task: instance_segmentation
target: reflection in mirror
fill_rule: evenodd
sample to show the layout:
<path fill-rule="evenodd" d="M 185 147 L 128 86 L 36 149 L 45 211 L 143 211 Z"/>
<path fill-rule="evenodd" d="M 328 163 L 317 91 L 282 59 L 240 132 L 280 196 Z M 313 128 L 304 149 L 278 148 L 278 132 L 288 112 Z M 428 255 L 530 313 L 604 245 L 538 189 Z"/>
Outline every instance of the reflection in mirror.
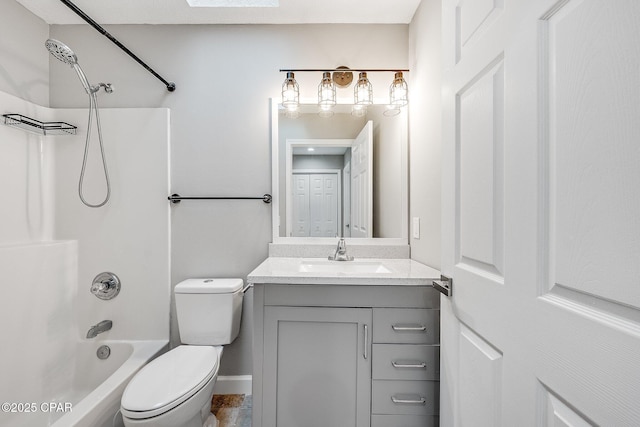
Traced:
<path fill-rule="evenodd" d="M 407 119 L 405 110 L 396 115 L 385 115 L 386 105 L 370 105 L 364 114 L 352 114 L 352 105 L 337 105 L 331 117 L 320 117 L 317 104 L 302 105 L 294 118 L 274 102 L 272 112 L 277 115 L 272 121 L 274 128 L 273 166 L 274 180 L 274 243 L 291 238 L 341 237 L 406 239 L 408 203 L 407 198 Z"/>

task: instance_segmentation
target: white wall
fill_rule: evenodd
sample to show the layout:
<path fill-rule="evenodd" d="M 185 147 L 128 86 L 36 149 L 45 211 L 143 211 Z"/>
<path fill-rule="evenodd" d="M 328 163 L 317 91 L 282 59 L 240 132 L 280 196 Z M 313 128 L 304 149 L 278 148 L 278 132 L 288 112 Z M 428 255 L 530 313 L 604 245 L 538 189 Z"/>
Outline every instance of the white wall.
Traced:
<path fill-rule="evenodd" d="M 44 45 L 49 33 L 49 26 L 42 20 L 34 15 L 14 0 L 1 0 L 0 5 L 0 91 L 7 93 L 43 106 L 49 106 L 49 68 L 48 55 Z M 5 114 L 4 110 L 0 114 Z"/>
<path fill-rule="evenodd" d="M 407 109 L 403 108 L 399 114 L 394 116 L 384 116 L 384 109 L 380 108 L 373 109 L 369 108 L 367 114 L 367 120 L 373 120 L 373 149 L 374 153 L 373 164 L 373 233 L 374 237 L 381 237 L 388 238 L 406 236 L 406 231 L 402 229 L 407 225 L 402 220 L 404 209 L 408 202 L 405 189 L 407 182 L 401 171 L 406 171 L 408 159 L 406 151 L 409 147 L 405 144 L 408 138 L 406 126 L 408 122 Z"/>
<path fill-rule="evenodd" d="M 420 239 L 413 239 L 410 231 L 411 258 L 436 268 L 440 268 L 441 216 L 441 94 L 442 63 L 441 56 L 441 6 L 439 0 L 423 0 L 410 24 L 409 39 L 410 63 L 411 70 L 409 83 L 410 93 L 410 218 L 420 217 Z"/>
<path fill-rule="evenodd" d="M 260 196 L 271 191 L 270 126 L 269 98 L 279 96 L 284 74 L 278 71 L 282 68 L 308 68 L 345 66 L 365 68 L 405 68 L 407 64 L 407 25 L 223 25 L 163 26 L 133 25 L 109 26 L 105 28 L 168 80 L 176 81 L 177 91 L 168 93 L 163 85 L 108 40 L 87 25 L 51 26 L 51 35 L 69 45 L 75 52 L 90 81 L 108 81 L 116 86 L 116 93 L 101 98 L 104 107 L 169 107 L 171 111 L 172 144 L 171 161 L 171 191 L 186 195 Z M 268 244 L 271 240 L 271 206 L 258 201 L 225 201 L 187 202 L 172 207 L 172 286 L 188 277 L 244 277 L 268 255 Z M 51 105 L 58 107 L 78 107 L 86 105 L 86 97 L 74 73 L 58 61 L 51 63 Z M 251 318 L 246 301 L 240 338 L 226 348 L 220 375 L 250 374 L 251 369 Z M 300 73 L 297 77 L 301 88 L 301 98 L 316 98 L 320 75 Z M 374 96 L 385 97 L 392 76 L 371 74 Z M 178 343 L 175 322 L 172 331 L 173 344 Z"/>

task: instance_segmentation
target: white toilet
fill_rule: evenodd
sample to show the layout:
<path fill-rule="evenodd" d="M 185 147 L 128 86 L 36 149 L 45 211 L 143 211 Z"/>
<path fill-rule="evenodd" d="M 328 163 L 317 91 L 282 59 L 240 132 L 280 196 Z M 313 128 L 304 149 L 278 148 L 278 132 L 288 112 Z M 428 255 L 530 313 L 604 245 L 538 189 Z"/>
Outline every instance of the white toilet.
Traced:
<path fill-rule="evenodd" d="M 149 363 L 134 376 L 125 389 L 121 402 L 121 411 L 125 426 L 182 427 L 203 427 L 206 420 L 206 427 L 217 425 L 209 410 L 224 344 L 230 344 L 239 334 L 243 294 L 243 279 L 188 279 L 176 285 L 174 292 L 178 325 L 182 344 Z"/>

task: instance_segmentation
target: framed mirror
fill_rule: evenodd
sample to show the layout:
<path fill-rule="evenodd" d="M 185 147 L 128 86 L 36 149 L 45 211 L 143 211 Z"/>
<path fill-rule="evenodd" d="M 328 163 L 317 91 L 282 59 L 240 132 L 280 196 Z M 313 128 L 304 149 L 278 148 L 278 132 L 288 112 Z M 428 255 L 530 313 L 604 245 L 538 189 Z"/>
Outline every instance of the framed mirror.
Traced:
<path fill-rule="evenodd" d="M 289 113 L 273 98 L 271 104 L 272 128 L 272 175 L 273 243 L 302 243 L 307 244 L 335 242 L 336 236 L 345 237 L 358 244 L 408 244 L 408 128 L 406 108 L 395 114 L 389 114 L 385 105 L 370 105 L 363 111 L 354 111 L 351 105 L 337 104 L 331 116 L 321 115 L 316 103 L 303 103 L 295 114 Z"/>

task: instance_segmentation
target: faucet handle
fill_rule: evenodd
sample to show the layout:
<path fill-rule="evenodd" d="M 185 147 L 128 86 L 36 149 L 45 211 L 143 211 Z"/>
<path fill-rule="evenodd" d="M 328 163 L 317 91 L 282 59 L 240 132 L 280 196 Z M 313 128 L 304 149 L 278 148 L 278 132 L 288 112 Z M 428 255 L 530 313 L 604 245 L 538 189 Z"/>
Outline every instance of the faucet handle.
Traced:
<path fill-rule="evenodd" d="M 100 299 L 105 300 L 109 300 L 117 296 L 120 291 L 121 286 L 120 279 L 114 273 L 104 272 L 96 276 L 93 281 L 90 289 L 91 293 Z"/>

